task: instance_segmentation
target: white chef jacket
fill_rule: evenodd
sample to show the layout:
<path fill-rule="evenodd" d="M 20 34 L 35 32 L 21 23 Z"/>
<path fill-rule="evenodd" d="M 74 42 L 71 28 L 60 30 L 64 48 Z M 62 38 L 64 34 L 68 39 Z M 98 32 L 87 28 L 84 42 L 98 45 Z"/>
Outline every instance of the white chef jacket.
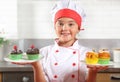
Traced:
<path fill-rule="evenodd" d="M 45 56 L 44 57 L 42 60 L 42 64 L 44 72 L 47 82 L 85 82 L 85 80 L 87 73 L 87 68 L 85 64 L 81 62 L 80 61 L 80 60 L 84 60 L 85 58 L 86 52 L 90 51 L 91 50 L 78 44 L 78 40 L 76 40 L 74 44 L 72 45 L 74 46 L 68 47 L 62 47 L 57 44 L 57 42 L 56 40 L 54 45 L 52 45 L 48 46 L 41 49 L 40 50 L 41 55 Z"/>

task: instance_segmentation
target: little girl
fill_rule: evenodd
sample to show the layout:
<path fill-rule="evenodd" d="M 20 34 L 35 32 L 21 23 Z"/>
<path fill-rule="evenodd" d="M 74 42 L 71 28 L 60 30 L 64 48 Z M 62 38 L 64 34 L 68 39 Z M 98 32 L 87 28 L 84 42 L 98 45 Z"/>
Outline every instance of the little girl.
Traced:
<path fill-rule="evenodd" d="M 32 65 L 34 73 L 34 78 L 35 82 L 95 82 L 96 78 L 97 71 L 106 69 L 108 67 L 102 66 L 104 67 L 92 66 L 86 66 L 84 63 L 80 62 L 80 61 L 85 59 L 86 55 L 87 52 L 92 50 L 78 44 L 78 40 L 76 37 L 76 35 L 80 32 L 81 26 L 81 24 L 85 15 L 82 9 L 79 7 L 74 3 L 69 0 L 62 0 L 62 1 L 55 5 L 53 9 L 54 28 L 58 38 L 55 39 L 55 44 L 53 45 L 47 46 L 41 49 L 40 50 L 40 54 L 44 56 L 45 57 L 41 60 L 33 63 L 29 63 Z M 21 63 L 24 64 L 26 63 Z"/>

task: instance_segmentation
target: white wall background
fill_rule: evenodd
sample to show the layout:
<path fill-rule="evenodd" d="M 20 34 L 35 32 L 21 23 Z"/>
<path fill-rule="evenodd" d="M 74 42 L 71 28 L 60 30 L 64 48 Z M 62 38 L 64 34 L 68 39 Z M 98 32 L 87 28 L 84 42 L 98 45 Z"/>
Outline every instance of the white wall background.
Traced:
<path fill-rule="evenodd" d="M 17 0 L 0 0 L 0 37 L 12 38 L 16 38 L 17 36 Z"/>
<path fill-rule="evenodd" d="M 72 0 L 76 3 L 84 8 L 85 11 L 87 16 L 86 19 L 86 20 L 83 24 L 82 28 L 86 29 L 85 30 L 80 32 L 79 37 L 82 38 L 87 38 L 94 39 L 92 38 L 98 39 L 96 38 L 109 39 L 107 38 L 111 39 L 120 38 L 120 22 L 119 24 L 120 18 L 120 0 Z M 58 0 L 18 0 L 18 18 L 19 36 L 21 38 L 54 38 L 56 37 L 54 32 L 54 28 L 53 24 L 51 20 L 51 13 L 50 13 L 53 6 Z"/>
<path fill-rule="evenodd" d="M 81 32 L 81 37 L 84 38 L 84 37 L 91 38 L 120 38 L 120 22 L 119 24 L 120 18 L 120 0 L 81 0 L 81 2 L 79 0 L 76 2 L 81 3 L 82 8 L 83 7 L 86 12 L 87 15 L 85 24 L 84 26 L 86 30 L 82 33 Z"/>

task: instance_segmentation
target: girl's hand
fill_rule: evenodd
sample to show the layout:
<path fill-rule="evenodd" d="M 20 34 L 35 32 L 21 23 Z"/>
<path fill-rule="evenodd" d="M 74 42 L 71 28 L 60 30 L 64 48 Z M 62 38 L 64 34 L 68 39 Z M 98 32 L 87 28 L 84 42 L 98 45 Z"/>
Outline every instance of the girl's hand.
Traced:
<path fill-rule="evenodd" d="M 98 72 L 99 71 L 108 69 L 108 66 L 101 66 L 91 65 L 87 65 L 88 69 L 89 67 L 88 76 L 86 82 L 96 82 L 97 71 Z"/>

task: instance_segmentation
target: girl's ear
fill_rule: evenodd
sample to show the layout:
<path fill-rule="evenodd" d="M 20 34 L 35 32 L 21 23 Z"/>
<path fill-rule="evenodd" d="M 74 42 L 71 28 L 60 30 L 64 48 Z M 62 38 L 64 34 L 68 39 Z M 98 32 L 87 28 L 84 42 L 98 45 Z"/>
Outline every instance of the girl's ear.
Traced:
<path fill-rule="evenodd" d="M 78 26 L 78 28 L 77 35 L 80 31 L 80 26 Z"/>

